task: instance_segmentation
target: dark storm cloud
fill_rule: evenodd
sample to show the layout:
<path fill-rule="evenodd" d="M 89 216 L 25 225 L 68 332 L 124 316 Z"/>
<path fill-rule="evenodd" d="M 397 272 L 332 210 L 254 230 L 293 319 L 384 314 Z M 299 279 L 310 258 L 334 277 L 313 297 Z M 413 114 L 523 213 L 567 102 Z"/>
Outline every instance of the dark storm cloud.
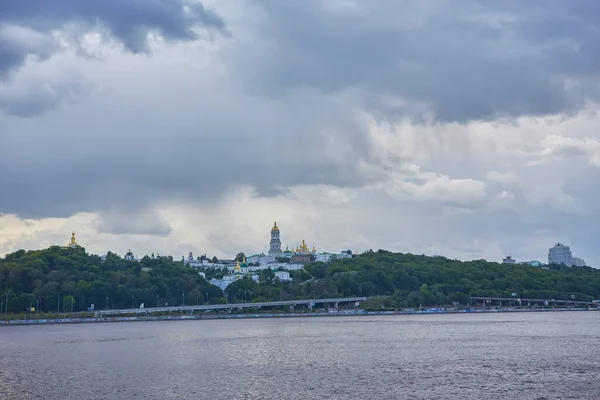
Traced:
<path fill-rule="evenodd" d="M 542 114 L 574 109 L 594 92 L 588 84 L 597 73 L 596 56 L 577 50 L 597 39 L 590 11 L 564 6 L 562 2 L 547 2 L 549 9 L 539 14 L 530 4 L 465 1 L 395 1 L 359 1 L 357 10 L 324 11 L 316 1 L 259 2 L 267 13 L 256 26 L 239 28 L 243 39 L 213 51 L 219 55 L 209 58 L 200 53 L 171 52 L 173 67 L 157 54 L 141 61 L 119 56 L 104 62 L 125 63 L 120 70 L 98 68 L 97 79 L 110 81 L 100 100 L 59 110 L 49 116 L 6 123 L 0 141 L 5 156 L 0 158 L 0 178 L 0 211 L 29 217 L 64 216 L 80 211 L 134 209 L 167 199 L 190 199 L 197 202 L 215 201 L 233 184 L 250 184 L 262 195 L 277 196 L 292 185 L 317 183 L 359 187 L 366 183 L 360 164 L 381 168 L 362 127 L 357 126 L 353 107 L 363 101 L 374 108 L 381 95 L 404 98 L 409 103 L 425 103 L 442 120 L 461 121 L 505 115 Z M 132 51 L 144 51 L 147 42 L 138 33 L 148 28 L 160 30 L 166 38 L 187 40 L 194 37 L 192 26 L 198 22 L 224 31 L 223 20 L 194 2 L 195 18 L 188 17 L 181 1 L 25 1 L 8 8 L 0 3 L 0 20 L 44 32 L 67 21 L 83 20 L 91 25 L 97 17 Z M 0 107 L 25 116 L 27 105 L 0 99 Z M 23 53 L 11 48 L 4 57 L 14 66 Z M 115 218 L 101 225 L 103 230 L 122 231 Z M 338 93 L 347 89 L 352 93 L 341 97 L 342 106 L 324 94 Z M 271 96 L 248 95 L 247 88 L 264 90 Z M 566 80 L 581 84 L 578 90 L 565 90 Z M 139 83 L 129 72 L 136 68 L 143 70 Z M 440 164 L 435 172 L 446 173 L 454 167 Z M 214 67 L 201 65 L 205 58 L 215 62 Z M 160 226 L 154 232 L 167 233 L 170 227 Z M 463 171 L 449 176 L 469 177 Z M 114 81 L 107 79 L 107 74 L 118 74 Z M 200 78 L 209 74 L 209 85 Z"/>
<path fill-rule="evenodd" d="M 193 93 L 207 92 L 191 101 L 180 100 L 176 94 L 186 90 L 180 87 L 172 91 L 165 87 L 164 96 L 178 105 L 176 114 L 164 106 L 164 99 L 158 98 L 139 106 L 141 110 L 131 111 L 124 107 L 140 95 L 135 89 L 131 99 L 114 99 L 115 105 L 110 107 L 95 105 L 81 110 L 84 114 L 76 115 L 66 110 L 58 110 L 59 118 L 39 117 L 49 122 L 42 127 L 33 119 L 21 120 L 13 119 L 15 125 L 7 125 L 0 137 L 0 146 L 7 154 L 0 158 L 0 170 L 10 172 L 0 175 L 0 212 L 14 213 L 22 217 L 68 216 L 78 211 L 116 210 L 141 208 L 170 199 L 185 199 L 200 203 L 215 201 L 233 185 L 254 185 L 261 196 L 277 196 L 285 192 L 290 185 L 324 183 L 346 186 L 357 185 L 355 158 L 351 155 L 340 161 L 336 149 L 326 149 L 323 145 L 325 139 L 318 129 L 320 123 L 329 124 L 333 121 L 346 137 L 359 134 L 325 101 L 309 97 L 277 106 L 239 95 L 209 90 L 192 89 Z M 112 222 L 102 224 L 103 229 L 121 232 L 123 228 Z M 329 132 L 337 148 L 345 147 L 334 132 Z M 187 127 L 184 131 L 171 126 L 182 119 Z M 202 104 L 204 100 L 216 105 L 214 109 Z M 181 85 L 195 85 L 184 81 Z"/>
<path fill-rule="evenodd" d="M 151 31 L 158 31 L 168 40 L 192 40 L 198 38 L 194 28 L 199 25 L 215 29 L 224 33 L 226 29 L 224 21 L 214 12 L 205 8 L 200 2 L 181 0 L 106 0 L 96 1 L 74 0 L 18 0 L 18 1 L 0 1 L 0 28 L 3 24 L 30 28 L 35 31 L 46 33 L 53 29 L 59 29 L 67 22 L 83 23 L 93 26 L 99 24 L 109 29 L 112 34 L 123 43 L 126 49 L 135 52 L 147 52 L 147 43 L 146 34 Z M 40 55 L 38 51 L 24 47 L 16 47 L 9 42 L 3 41 L 0 45 L 0 74 L 19 65 L 28 54 Z M 47 56 L 47 48 L 38 50 Z"/>
<path fill-rule="evenodd" d="M 589 98 L 600 99 L 596 82 L 600 68 L 600 53 L 595 51 L 600 35 L 597 25 L 600 18 L 600 4 L 595 0 L 524 2 L 491 2 L 471 1 L 431 2 L 417 0 L 400 2 L 381 1 L 359 2 L 356 9 L 330 11 L 316 1 L 294 2 L 270 2 L 264 8 L 270 16 L 264 33 L 279 44 L 262 71 L 262 88 L 273 94 L 279 94 L 290 88 L 311 86 L 328 93 L 354 86 L 365 86 L 376 94 L 386 94 L 426 103 L 440 121 L 461 121 L 476 119 L 492 119 L 500 116 L 543 115 L 578 109 Z"/>

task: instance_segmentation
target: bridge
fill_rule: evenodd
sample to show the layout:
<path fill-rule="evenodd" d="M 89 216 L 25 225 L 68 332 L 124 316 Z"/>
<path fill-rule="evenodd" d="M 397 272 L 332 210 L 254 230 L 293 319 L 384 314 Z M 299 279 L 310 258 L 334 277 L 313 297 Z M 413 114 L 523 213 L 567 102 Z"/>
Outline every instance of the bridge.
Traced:
<path fill-rule="evenodd" d="M 348 298 L 314 299 L 309 299 L 282 301 L 234 303 L 203 305 L 177 306 L 165 307 L 136 308 L 104 310 L 95 310 L 95 316 L 98 317 L 111 315 L 134 314 L 149 314 L 154 313 L 177 312 L 209 311 L 268 307 L 289 306 L 295 306 L 304 305 L 311 309 L 316 304 L 332 304 L 337 308 L 340 303 L 353 303 L 367 300 L 367 297 L 350 297 Z"/>
<path fill-rule="evenodd" d="M 486 297 L 471 297 L 472 300 L 480 301 L 485 302 L 501 302 L 536 303 L 561 304 L 586 305 L 597 305 L 596 303 L 592 302 L 569 300 L 542 299 L 515 298 Z"/>

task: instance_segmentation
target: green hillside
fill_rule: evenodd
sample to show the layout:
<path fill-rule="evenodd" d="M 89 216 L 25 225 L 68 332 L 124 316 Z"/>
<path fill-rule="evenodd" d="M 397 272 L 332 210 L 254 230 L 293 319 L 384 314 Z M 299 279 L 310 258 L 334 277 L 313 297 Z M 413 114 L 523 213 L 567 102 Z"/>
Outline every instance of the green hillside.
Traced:
<path fill-rule="evenodd" d="M 318 262 L 307 264 L 304 271 L 293 271 L 293 282 L 281 283 L 273 278 L 272 272 L 262 271 L 260 285 L 246 278 L 228 286 L 226 299 L 221 291 L 184 264 L 169 257 L 145 258 L 137 262 L 127 261 L 109 252 L 104 263 L 99 256 L 86 254 L 84 247 L 68 248 L 55 246 L 44 250 L 26 252 L 21 250 L 0 259 L 0 300 L 3 312 L 8 298 L 8 312 L 21 313 L 28 307 L 41 305 L 42 312 L 56 312 L 60 301 L 61 311 L 84 311 L 93 303 L 97 309 L 138 307 L 143 302 L 147 308 L 158 305 L 205 304 L 207 293 L 210 303 L 225 302 L 273 300 L 300 298 L 358 296 L 388 296 L 387 305 L 395 307 L 408 307 L 450 304 L 454 301 L 467 305 L 471 296 L 509 297 L 514 293 L 523 298 L 568 299 L 573 295 L 579 300 L 591 300 L 600 298 L 600 270 L 587 267 L 552 266 L 547 270 L 525 265 L 503 265 L 482 260 L 465 262 L 439 257 L 431 257 L 382 251 L 366 253 L 347 260 L 339 260 L 326 264 Z M 221 276 L 221 271 L 208 271 L 207 276 Z"/>
<path fill-rule="evenodd" d="M 47 249 L 36 251 L 19 250 L 0 259 L 0 300 L 3 304 L 3 312 L 8 298 L 8 312 L 23 312 L 26 308 L 40 304 L 43 312 L 57 312 L 59 301 L 61 311 L 84 311 L 93 303 L 96 309 L 138 307 L 142 302 L 147 307 L 155 307 L 159 301 L 161 305 L 180 305 L 185 299 L 189 305 L 205 300 L 207 292 L 212 303 L 222 297 L 221 291 L 182 263 L 173 261 L 172 257 L 145 258 L 137 262 L 128 261 L 109 252 L 104 263 L 99 256 L 87 254 L 83 247 L 69 248 L 54 246 Z"/>
<path fill-rule="evenodd" d="M 464 304 L 468 302 L 470 296 L 509 297 L 514 293 L 523 298 L 564 299 L 569 300 L 573 294 L 576 299 L 586 301 L 600 298 L 600 270 L 587 267 L 570 267 L 553 265 L 547 270 L 527 265 L 505 265 L 482 260 L 463 262 L 442 257 L 430 257 L 418 255 L 393 253 L 380 250 L 376 252 L 365 253 L 350 260 L 339 260 L 328 265 L 317 263 L 307 266 L 307 270 L 319 280 L 313 285 L 315 292 L 346 293 L 368 295 L 393 294 L 395 306 L 410 307 L 422 305 L 450 304 L 453 300 Z"/>

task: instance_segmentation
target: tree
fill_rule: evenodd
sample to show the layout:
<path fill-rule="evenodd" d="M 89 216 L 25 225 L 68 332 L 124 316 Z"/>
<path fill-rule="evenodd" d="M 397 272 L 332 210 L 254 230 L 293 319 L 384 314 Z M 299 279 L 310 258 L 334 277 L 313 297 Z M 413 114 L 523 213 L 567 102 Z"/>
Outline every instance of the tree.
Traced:
<path fill-rule="evenodd" d="M 216 256 L 213 256 L 212 261 L 211 259 L 212 263 L 216 263 L 214 264 L 218 263 L 218 260 Z"/>
<path fill-rule="evenodd" d="M 245 258 L 245 254 L 242 252 L 238 253 L 235 257 L 235 261 L 237 261 L 242 262 Z"/>

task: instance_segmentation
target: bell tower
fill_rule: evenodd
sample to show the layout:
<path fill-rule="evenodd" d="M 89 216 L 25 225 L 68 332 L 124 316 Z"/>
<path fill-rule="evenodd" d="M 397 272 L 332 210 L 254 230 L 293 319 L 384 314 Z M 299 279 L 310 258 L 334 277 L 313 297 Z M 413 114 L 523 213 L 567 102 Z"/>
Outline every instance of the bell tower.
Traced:
<path fill-rule="evenodd" d="M 269 251 L 269 255 L 279 257 L 283 255 L 281 248 L 280 231 L 277 225 L 274 221 L 274 225 L 271 230 L 271 237 Z"/>

